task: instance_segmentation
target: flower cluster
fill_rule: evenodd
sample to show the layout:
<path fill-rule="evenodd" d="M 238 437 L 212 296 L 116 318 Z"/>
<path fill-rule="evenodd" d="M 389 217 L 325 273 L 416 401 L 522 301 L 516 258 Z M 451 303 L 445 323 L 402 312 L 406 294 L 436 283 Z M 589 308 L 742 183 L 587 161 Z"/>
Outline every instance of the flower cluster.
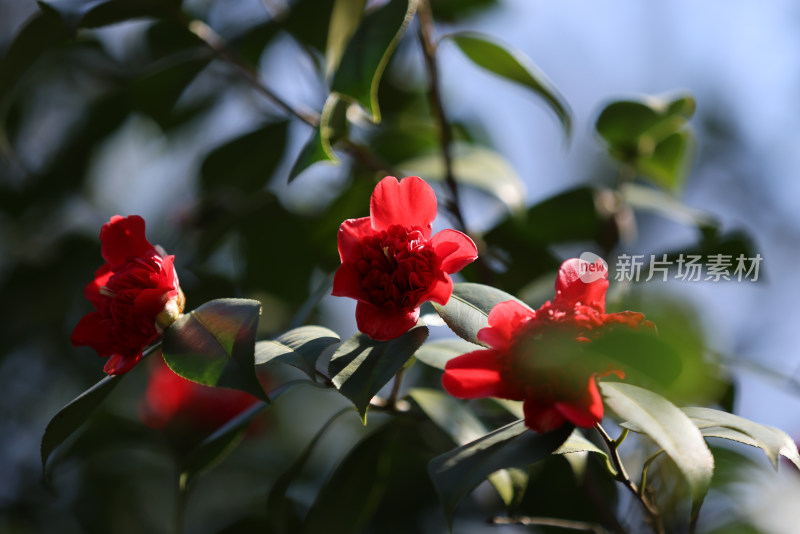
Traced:
<path fill-rule="evenodd" d="M 122 217 L 117 215 L 104 224 L 100 232 L 101 254 L 106 263 L 96 271 L 94 279 L 85 287 L 84 294 L 96 309 L 82 318 L 72 333 L 71 339 L 73 346 L 90 346 L 101 356 L 108 359 L 103 370 L 108 374 L 115 375 L 126 373 L 141 359 L 143 349 L 151 343 L 182 313 L 185 300 L 173 265 L 174 257 L 165 255 L 145 238 L 145 221 L 139 216 Z"/>
<path fill-rule="evenodd" d="M 400 336 L 416 324 L 422 303 L 430 301 L 445 305 L 453 290 L 453 282 L 449 274 L 457 272 L 477 258 L 476 246 L 469 237 L 458 231 L 447 229 L 432 236 L 432 223 L 437 213 L 436 197 L 430 186 L 418 177 L 407 177 L 398 182 L 396 178 L 389 176 L 380 181 L 371 196 L 369 217 L 346 220 L 340 227 L 338 234 L 338 247 L 341 264 L 334 277 L 333 295 L 357 299 L 356 319 L 359 330 L 377 340 L 388 340 Z"/>
<path fill-rule="evenodd" d="M 602 419 L 604 410 L 596 382 L 597 377 L 613 373 L 624 379 L 623 370 L 614 368 L 599 368 L 603 363 L 583 354 L 582 346 L 616 327 L 637 329 L 654 327 L 642 314 L 633 312 L 605 313 L 605 296 L 608 285 L 607 272 L 601 261 L 595 263 L 593 271 L 602 272 L 602 277 L 586 284 L 580 277 L 581 259 L 570 259 L 563 263 L 557 277 L 555 298 L 534 311 L 517 301 L 505 301 L 494 306 L 488 317 L 489 326 L 478 331 L 478 339 L 490 348 L 467 353 L 448 361 L 442 380 L 443 386 L 452 395 L 462 398 L 494 397 L 522 401 L 526 425 L 537 432 L 546 432 L 557 428 L 568 422 L 581 427 L 592 427 Z"/>

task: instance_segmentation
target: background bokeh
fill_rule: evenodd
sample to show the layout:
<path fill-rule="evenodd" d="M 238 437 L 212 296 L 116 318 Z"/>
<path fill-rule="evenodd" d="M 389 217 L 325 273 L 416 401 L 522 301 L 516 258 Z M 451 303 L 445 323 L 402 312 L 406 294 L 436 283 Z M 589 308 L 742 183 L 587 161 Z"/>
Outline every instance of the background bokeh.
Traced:
<path fill-rule="evenodd" d="M 172 491 L 171 443 L 137 424 L 136 407 L 147 376 L 145 365 L 133 372 L 133 378 L 115 392 L 74 455 L 66 454 L 53 466 L 55 490 L 42 486 L 38 444 L 48 420 L 63 405 L 101 377 L 101 362 L 90 350 L 71 348 L 68 335 L 88 307 L 81 289 L 100 264 L 97 230 L 112 214 L 142 214 L 148 225 L 148 237 L 175 255 L 189 309 L 213 298 L 238 296 L 258 299 L 265 305 L 259 330 L 264 337 L 311 318 L 346 337 L 355 331 L 351 302 L 327 296 L 308 300 L 328 285 L 337 261 L 334 232 L 343 219 L 366 215 L 367 197 L 380 173 L 357 156 L 358 147 L 370 147 L 397 172 L 429 169 L 413 159 L 437 151 L 437 138 L 424 93 L 427 81 L 419 43 L 413 29 L 401 40 L 380 85 L 384 126 L 371 126 L 353 110 L 348 112 L 346 143 L 333 144 L 343 162 L 312 166 L 290 183 L 287 180 L 312 128 L 291 117 L 255 88 L 231 63 L 210 55 L 196 37 L 171 18 L 145 18 L 78 32 L 73 38 L 41 34 L 9 60 L 12 39 L 40 9 L 33 0 L 0 0 L 0 55 L 7 70 L 20 76 L 1 79 L 3 128 L 0 134 L 0 296 L 4 309 L 0 327 L 0 532 L 167 532 L 163 519 Z M 691 92 L 698 105 L 690 124 L 696 143 L 686 183 L 672 194 L 681 204 L 707 214 L 719 235 L 741 235 L 746 252 L 762 254 L 760 281 L 612 283 L 612 303 L 664 318 L 665 334 L 717 366 L 711 374 L 700 363 L 697 380 L 674 392 L 680 400 L 728 403 L 736 413 L 800 436 L 800 355 L 795 338 L 800 296 L 795 267 L 799 249 L 797 158 L 800 157 L 800 7 L 790 1 L 645 3 L 631 0 L 545 2 L 531 0 L 433 2 L 439 35 L 466 28 L 491 34 L 527 54 L 555 85 L 573 111 L 573 133 L 568 143 L 554 114 L 529 92 L 471 64 L 452 42 L 443 41 L 438 52 L 444 104 L 458 140 L 491 148 L 506 161 L 503 172 L 518 177 L 511 201 L 530 207 L 580 185 L 615 189 L 619 172 L 593 125 L 603 106 L 618 98 Z M 182 9 L 189 19 L 201 19 L 253 68 L 260 81 L 295 109 L 322 110 L 329 92 L 324 75 L 324 39 L 330 10 L 305 0 L 185 0 Z M 269 488 L 275 473 L 344 404 L 319 392 L 294 392 L 284 398 L 255 436 L 196 492 L 195 510 L 203 510 L 189 532 L 219 532 Z M 618 240 L 545 240 L 544 248 L 556 259 L 594 250 L 613 267 L 619 254 L 687 253 L 697 249 L 702 231 L 665 214 L 635 210 L 635 232 L 618 230 Z M 742 473 L 730 489 L 751 529 L 742 532 L 789 533 L 797 528 L 792 503 L 800 497 L 800 478 L 786 468 L 776 475 L 761 456 L 746 456 L 761 469 Z M 541 247 L 511 254 L 537 270 L 499 272 L 499 286 L 535 304 L 552 293 L 553 262 L 539 257 Z M 514 209 L 486 192 L 493 186 L 462 189 L 466 226 L 490 248 L 506 238 L 490 231 Z M 306 485 L 314 488 L 329 473 L 337 458 L 365 434 L 357 420 L 333 429 L 326 453 L 315 456 Z M 547 214 L 546 227 L 562 227 L 582 214 L 568 209 Z M 435 533 L 442 523 L 433 504 L 426 510 Z M 441 208 L 439 227 L 454 223 Z M 466 271 L 467 279 L 480 279 L 481 272 Z M 9 70 L 11 60 L 27 67 Z"/>

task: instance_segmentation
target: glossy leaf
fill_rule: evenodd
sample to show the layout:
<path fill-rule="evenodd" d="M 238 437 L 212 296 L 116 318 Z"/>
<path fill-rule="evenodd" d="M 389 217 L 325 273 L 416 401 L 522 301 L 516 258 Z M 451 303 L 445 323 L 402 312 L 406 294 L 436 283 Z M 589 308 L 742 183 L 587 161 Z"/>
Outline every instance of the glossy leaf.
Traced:
<path fill-rule="evenodd" d="M 523 421 L 516 421 L 478 439 L 435 458 L 429 463 L 429 473 L 443 505 L 448 525 L 452 524 L 454 514 L 459 502 L 481 482 L 494 472 L 506 468 L 525 468 L 529 465 L 547 457 L 560 447 L 572 431 L 571 425 L 564 425 L 560 429 L 544 434 L 539 434 L 529 431 Z"/>
<path fill-rule="evenodd" d="M 380 122 L 381 116 L 378 100 L 378 87 L 384 71 L 398 42 L 410 23 L 416 10 L 416 2 L 407 0 L 390 0 L 387 4 L 367 14 L 358 29 L 349 42 L 343 54 L 342 59 L 331 83 L 331 91 L 339 93 L 358 103 L 369 113 L 373 122 Z"/>
<path fill-rule="evenodd" d="M 331 330 L 320 326 L 302 326 L 284 333 L 272 340 L 258 341 L 255 346 L 255 365 L 261 365 L 273 362 L 282 362 L 293 366 L 303 371 L 313 379 L 316 375 L 316 362 L 323 351 L 333 344 L 340 341 L 339 336 Z"/>
<path fill-rule="evenodd" d="M 474 344 L 462 339 L 440 339 L 424 344 L 414 355 L 417 360 L 430 366 L 439 369 L 444 370 L 447 361 L 453 358 L 472 351 L 479 349 L 483 347 Z"/>
<path fill-rule="evenodd" d="M 605 460 L 606 467 L 611 474 L 615 475 L 616 471 L 612 465 L 606 452 L 584 437 L 582 433 L 575 428 L 566 441 L 552 454 L 565 455 L 570 463 L 576 475 L 581 479 L 585 465 L 585 461 L 581 461 L 577 462 L 573 461 L 573 456 L 581 456 L 585 459 L 587 453 L 598 454 Z"/>
<path fill-rule="evenodd" d="M 385 384 L 395 376 L 427 338 L 428 328 L 419 324 L 400 337 L 389 341 L 376 341 L 365 334 L 357 333 L 341 345 L 333 355 L 329 364 L 329 373 L 336 388 L 346 397 L 352 401 L 362 418 L 362 422 L 366 423 L 366 412 L 371 400 Z"/>
<path fill-rule="evenodd" d="M 43 474 L 47 478 L 47 461 L 53 451 L 79 428 L 117 385 L 124 375 L 107 376 L 62 408 L 51 420 L 48 424 L 43 435 L 40 448 Z"/>
<path fill-rule="evenodd" d="M 453 173 L 458 183 L 476 188 L 497 198 L 512 211 L 518 212 L 524 208 L 525 196 L 525 188 L 523 182 L 514 169 L 501 155 L 488 148 L 464 143 L 455 143 L 452 147 L 452 157 Z M 428 181 L 443 181 L 445 177 L 444 161 L 439 153 L 419 157 L 400 163 L 398 167 L 404 175 L 424 176 Z"/>
<path fill-rule="evenodd" d="M 357 29 L 363 17 L 366 0 L 336 0 L 331 14 L 327 38 L 326 55 L 326 76 L 331 76 L 338 66 L 347 44 Z"/>
<path fill-rule="evenodd" d="M 288 122 L 284 121 L 266 124 L 217 147 L 209 153 L 201 167 L 201 184 L 207 192 L 213 192 L 225 188 L 233 188 L 245 194 L 252 193 L 266 186 L 277 165 L 282 158 L 286 143 Z"/>
<path fill-rule="evenodd" d="M 162 346 L 164 358 L 171 369 L 182 377 L 204 385 L 240 389 L 265 401 L 269 401 L 259 382 L 254 369 L 254 356 L 255 338 L 261 307 L 258 301 L 243 299 L 219 299 L 207 303 L 190 312 L 179 317 L 165 333 Z"/>
<path fill-rule="evenodd" d="M 493 287 L 474 283 L 457 283 L 447 304 L 443 306 L 433 302 L 434 307 L 445 322 L 458 336 L 474 344 L 485 345 L 477 339 L 478 331 L 488 325 L 488 316 L 492 308 L 498 303 L 510 300 L 519 300 L 511 295 Z"/>
<path fill-rule="evenodd" d="M 464 445 L 487 434 L 488 430 L 484 424 L 466 407 L 465 403 L 454 398 L 438 390 L 419 388 L 413 388 L 406 393 L 422 410 L 426 416 L 450 437 L 456 445 Z M 495 488 L 507 506 L 511 505 L 524 489 L 524 485 L 515 484 L 521 480 L 519 476 L 513 477 L 507 470 L 500 470 L 488 476 L 489 481 Z"/>
<path fill-rule="evenodd" d="M 571 112 L 565 100 L 552 83 L 529 58 L 520 51 L 500 43 L 488 36 L 473 32 L 460 32 L 446 36 L 452 40 L 471 61 L 489 71 L 510 81 L 518 83 L 531 90 L 537 95 L 542 98 L 559 119 L 567 137 L 571 134 L 572 123 Z"/>
<path fill-rule="evenodd" d="M 714 466 L 713 457 L 700 432 L 686 414 L 664 398 L 648 390 L 625 383 L 599 382 L 599 387 L 606 406 L 624 421 L 630 422 L 656 442 L 673 460 L 688 482 L 693 500 L 692 515 L 697 513 L 709 488 Z"/>
<path fill-rule="evenodd" d="M 662 187 L 668 190 L 680 189 L 684 183 L 688 173 L 690 156 L 693 151 L 694 144 L 692 134 L 688 130 L 675 132 L 658 142 L 650 155 L 638 159 L 636 166 L 638 171 Z"/>
<path fill-rule="evenodd" d="M 778 469 L 780 455 L 786 457 L 800 469 L 800 458 L 796 444 L 789 435 L 777 428 L 757 423 L 736 415 L 718 410 L 701 407 L 689 407 L 682 409 L 699 428 L 705 437 L 717 437 L 738 441 L 762 449 L 776 470 Z M 727 429 L 734 432 L 726 432 Z"/>

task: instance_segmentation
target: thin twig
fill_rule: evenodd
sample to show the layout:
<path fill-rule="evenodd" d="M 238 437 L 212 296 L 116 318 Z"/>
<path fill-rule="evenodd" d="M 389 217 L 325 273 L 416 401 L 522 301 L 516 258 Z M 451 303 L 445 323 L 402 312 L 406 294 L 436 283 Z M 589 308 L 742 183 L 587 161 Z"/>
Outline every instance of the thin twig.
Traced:
<path fill-rule="evenodd" d="M 312 127 L 316 127 L 319 123 L 320 118 L 318 113 L 310 110 L 299 110 L 290 105 L 260 81 L 257 72 L 234 52 L 228 45 L 211 27 L 199 20 L 192 20 L 187 23 L 188 29 L 202 40 L 222 59 L 237 69 L 242 76 L 256 89 L 287 113 L 296 117 Z"/>
<path fill-rule="evenodd" d="M 405 370 L 401 368 L 395 376 L 391 392 L 389 397 L 387 401 L 389 408 L 394 409 L 396 408 L 397 402 L 398 397 L 403 379 Z"/>
<path fill-rule="evenodd" d="M 597 534 L 608 534 L 608 531 L 599 525 L 585 522 L 569 520 L 557 518 L 537 517 L 520 516 L 518 517 L 495 517 L 490 520 L 490 523 L 496 525 L 513 525 L 536 526 L 547 526 L 582 532 L 587 532 Z"/>
<path fill-rule="evenodd" d="M 451 200 L 445 205 L 454 217 L 459 230 L 467 233 L 465 221 L 460 208 L 459 192 L 453 169 L 453 162 L 451 150 L 452 134 L 443 104 L 438 74 L 438 66 L 436 56 L 436 45 L 433 39 L 435 29 L 433 17 L 428 0 L 421 0 L 418 5 L 419 27 L 419 38 L 422 46 L 429 83 L 429 95 L 430 105 L 437 122 L 441 147 L 441 151 L 445 169 L 445 182 L 450 190 Z"/>
<path fill-rule="evenodd" d="M 618 442 L 612 439 L 599 423 L 595 427 L 605 443 L 609 451 L 609 456 L 617 472 L 616 479 L 629 489 L 630 491 L 642 505 L 648 517 L 651 526 L 656 534 L 664 534 L 664 525 L 659 511 L 655 504 L 642 491 L 641 493 L 635 483 L 631 480 L 626 471 L 618 452 Z"/>

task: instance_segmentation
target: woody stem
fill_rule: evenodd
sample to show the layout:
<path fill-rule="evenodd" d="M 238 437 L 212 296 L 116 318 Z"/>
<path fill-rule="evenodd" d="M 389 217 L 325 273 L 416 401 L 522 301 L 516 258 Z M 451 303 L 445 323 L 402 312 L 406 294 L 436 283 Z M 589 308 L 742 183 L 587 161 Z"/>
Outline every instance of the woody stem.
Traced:
<path fill-rule="evenodd" d="M 618 450 L 621 440 L 617 441 L 610 437 L 599 423 L 595 427 L 609 450 L 609 456 L 612 463 L 617 472 L 615 478 L 627 488 L 642 505 L 648 518 L 648 520 L 655 534 L 664 534 L 665 532 L 662 518 L 656 505 L 648 497 L 644 491 L 640 491 L 636 485 L 630 478 L 627 473 L 620 457 Z"/>

